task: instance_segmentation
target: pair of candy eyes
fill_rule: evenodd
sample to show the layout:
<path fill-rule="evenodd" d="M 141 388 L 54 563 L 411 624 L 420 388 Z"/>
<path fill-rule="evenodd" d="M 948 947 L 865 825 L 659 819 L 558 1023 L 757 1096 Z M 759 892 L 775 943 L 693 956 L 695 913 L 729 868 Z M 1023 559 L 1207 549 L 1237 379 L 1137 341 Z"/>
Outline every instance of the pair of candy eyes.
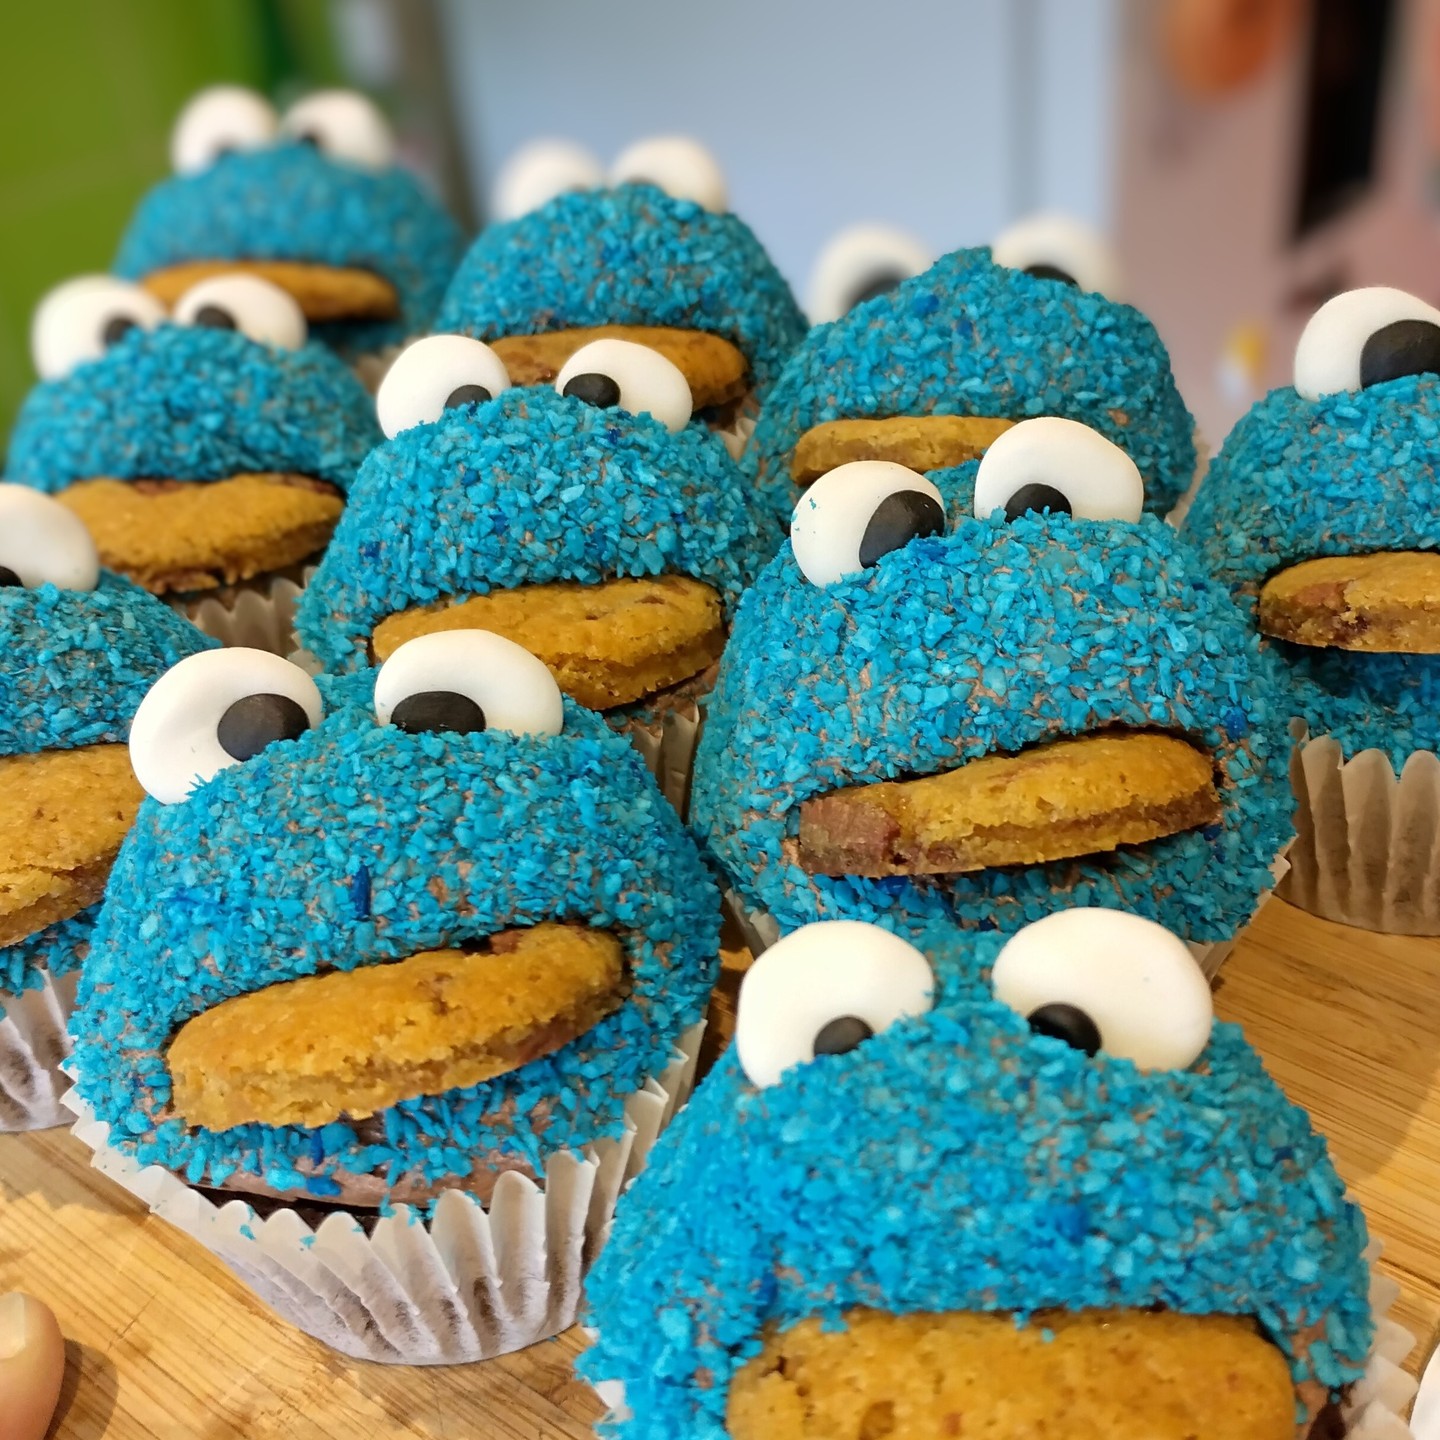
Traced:
<path fill-rule="evenodd" d="M 400 354 L 387 372 L 375 399 L 381 430 L 390 438 L 410 428 L 439 421 L 447 410 L 460 409 L 491 400 L 512 385 L 500 355 L 479 340 L 460 335 L 436 335 L 417 341 Z M 684 373 L 664 355 L 642 344 L 604 337 L 584 345 L 569 357 L 553 383 L 557 393 L 603 408 L 619 407 L 635 415 L 648 414 L 673 434 L 688 425 L 693 411 L 692 395 Z"/>
<path fill-rule="evenodd" d="M 296 739 L 323 719 L 323 700 L 314 679 L 297 665 L 268 652 L 236 647 L 202 652 L 182 660 L 159 678 L 136 710 L 128 743 L 132 767 L 141 786 L 161 804 L 180 803 L 193 789 L 229 767 L 247 762 L 275 743 Z M 554 736 L 563 729 L 563 697 L 551 673 L 537 657 L 506 638 L 481 630 L 458 630 L 421 636 L 399 647 L 378 670 L 372 699 L 377 720 L 412 734 L 501 732 L 514 736 Z"/>
<path fill-rule="evenodd" d="M 1198 1059 L 1209 1040 L 1214 1014 L 1209 986 L 1185 943 L 1156 923 L 1121 911 L 1079 909 L 1055 913 L 1016 932 L 999 952 L 990 977 L 994 996 L 1027 1022 L 1032 1032 L 1088 1054 L 1128 1060 L 1142 1070 L 1184 1070 Z M 933 1006 L 936 978 L 924 953 L 890 932 L 863 922 L 830 920 L 793 931 L 760 955 L 742 982 L 734 1041 L 741 1066 L 751 1083 L 762 1089 L 778 1082 L 796 1065 L 857 1049 L 901 1020 L 926 1014 Z"/>
<path fill-rule="evenodd" d="M 986 519 L 1001 510 L 1009 520 L 1033 511 L 1068 515 L 1085 520 L 1138 521 L 1143 509 L 1144 485 L 1138 469 L 1125 451 L 1082 423 L 1058 417 L 1039 417 L 1018 423 L 1002 433 L 987 449 L 976 472 L 973 514 Z M 792 548 L 798 568 L 813 585 L 826 586 L 874 565 L 879 559 L 921 537 L 942 534 L 947 526 L 944 501 L 937 487 L 923 475 L 891 461 L 856 461 L 837 467 L 812 484 L 795 505 L 791 527 Z"/>

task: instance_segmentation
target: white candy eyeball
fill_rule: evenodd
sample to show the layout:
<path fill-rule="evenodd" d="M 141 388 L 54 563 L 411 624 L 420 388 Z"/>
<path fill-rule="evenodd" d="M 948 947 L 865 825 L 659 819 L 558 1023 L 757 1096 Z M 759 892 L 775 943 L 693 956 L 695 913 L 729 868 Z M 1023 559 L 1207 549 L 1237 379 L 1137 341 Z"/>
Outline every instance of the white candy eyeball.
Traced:
<path fill-rule="evenodd" d="M 294 350 L 304 346 L 308 337 L 308 326 L 299 303 L 289 293 L 273 283 L 251 275 L 236 273 L 215 276 L 199 282 L 184 293 L 175 304 L 174 319 L 182 325 L 233 330 L 258 343 L 276 348 Z"/>
<path fill-rule="evenodd" d="M 1083 423 L 1049 415 L 1023 421 L 1000 434 L 984 453 L 976 473 L 974 514 L 982 519 L 1001 509 L 1010 521 L 1030 511 L 1070 514 L 1077 519 L 1139 521 L 1144 505 L 1144 482 L 1134 462 L 1125 451 Z"/>
<path fill-rule="evenodd" d="M 1324 303 L 1309 320 L 1297 345 L 1294 368 L 1294 388 L 1305 399 L 1316 400 L 1327 394 L 1355 391 L 1411 374 L 1440 374 L 1440 311 L 1407 292 L 1387 287 L 1369 287 L 1345 292 Z"/>
<path fill-rule="evenodd" d="M 1029 1022 L 1031 1029 L 1094 1055 L 1100 1051 L 1129 1060 L 1143 1070 L 1182 1070 L 1193 1064 L 1208 1044 L 1213 1024 L 1213 1002 L 1208 982 L 1185 942 L 1159 924 L 1126 912 L 1096 908 L 1058 911 L 1019 930 L 1002 948 L 992 971 L 992 987 L 997 998 Z"/>
<path fill-rule="evenodd" d="M 0 483 L 0 586 L 18 585 L 32 589 L 48 582 L 63 590 L 93 591 L 99 582 L 99 563 L 95 544 L 82 521 L 52 497 L 20 485 Z"/>
<path fill-rule="evenodd" d="M 812 324 L 835 320 L 856 306 L 927 270 L 934 258 L 917 240 L 892 227 L 866 224 L 849 227 L 836 234 L 823 248 L 812 271 L 809 289 L 809 312 Z"/>
<path fill-rule="evenodd" d="M 866 460 L 846 463 L 826 473 L 806 490 L 794 507 L 790 532 L 794 556 L 801 571 L 812 584 L 823 587 L 875 565 L 885 555 L 904 547 L 916 538 L 943 534 L 947 523 L 940 491 L 926 477 L 893 461 Z"/>
<path fill-rule="evenodd" d="M 244 86 L 218 85 L 200 91 L 185 104 L 171 132 L 170 153 L 172 168 L 177 174 L 192 174 L 207 169 L 226 152 L 255 150 L 270 144 L 278 133 L 279 123 L 274 107 L 260 94 Z"/>
<path fill-rule="evenodd" d="M 491 209 L 496 221 L 513 220 L 531 212 L 563 193 L 597 189 L 605 184 L 605 176 L 601 164 L 587 149 L 573 142 L 557 139 L 541 139 L 525 145 L 506 162 L 497 178 Z"/>
<path fill-rule="evenodd" d="M 396 142 L 392 128 L 381 110 L 369 97 L 354 91 L 334 89 L 314 93 L 298 101 L 287 110 L 280 125 L 282 132 L 292 139 L 312 144 L 325 155 L 368 169 L 381 170 L 395 162 Z"/>
<path fill-rule="evenodd" d="M 716 160 L 699 142 L 684 136 L 663 136 L 643 139 L 627 147 L 612 165 L 610 179 L 615 186 L 631 183 L 651 183 L 675 199 L 689 200 L 712 212 L 723 213 L 728 207 L 728 195 L 725 177 Z"/>
<path fill-rule="evenodd" d="M 1122 287 L 1118 263 L 1108 243 L 1095 230 L 1068 216 L 1057 214 L 1040 214 L 1020 220 L 1003 232 L 992 245 L 992 259 L 997 265 L 1075 286 L 1082 291 L 1094 291 L 1111 300 L 1120 300 Z"/>
<path fill-rule="evenodd" d="M 228 767 L 245 762 L 275 742 L 293 740 L 323 719 L 322 699 L 314 680 L 302 668 L 271 652 L 237 647 L 202 652 L 185 658 L 161 676 L 145 696 L 134 717 L 128 742 L 132 769 L 144 790 L 162 804 L 180 803 L 195 788 Z"/>
<path fill-rule="evenodd" d="M 763 1088 L 776 1084 L 790 1067 L 812 1061 L 816 1056 L 848 1052 L 905 1017 L 923 1015 L 933 1007 L 934 976 L 926 957 L 910 943 L 879 927 L 859 921 L 830 921 L 801 926 L 761 953 L 742 981 L 737 1008 L 735 1043 L 740 1064 L 753 1085 Z"/>
<path fill-rule="evenodd" d="M 688 425 L 693 411 L 692 394 L 684 373 L 665 356 L 643 344 L 605 337 L 586 344 L 572 354 L 557 375 L 554 386 L 557 393 L 602 408 L 620 408 L 634 415 L 649 414 L 673 434 Z"/>
<path fill-rule="evenodd" d="M 41 300 L 32 319 L 30 337 L 32 360 L 41 380 L 58 379 L 86 361 L 98 359 L 131 329 L 152 330 L 165 319 L 165 309 L 159 300 L 137 285 L 105 275 L 90 275 L 73 278 L 48 292 Z"/>
<path fill-rule="evenodd" d="M 409 733 L 434 732 L 471 733 L 494 729 L 516 735 L 557 735 L 563 728 L 563 698 L 555 679 L 542 661 L 518 644 L 492 632 L 476 629 L 434 632 L 403 643 L 382 665 L 376 677 L 374 696 L 376 715 L 382 724 L 392 724 Z"/>
<path fill-rule="evenodd" d="M 445 411 L 486 403 L 510 387 L 510 377 L 499 355 L 483 342 L 463 335 L 434 335 L 414 342 L 398 355 L 385 374 L 376 395 L 377 416 L 383 433 L 389 438 L 415 426 L 437 422 Z"/>

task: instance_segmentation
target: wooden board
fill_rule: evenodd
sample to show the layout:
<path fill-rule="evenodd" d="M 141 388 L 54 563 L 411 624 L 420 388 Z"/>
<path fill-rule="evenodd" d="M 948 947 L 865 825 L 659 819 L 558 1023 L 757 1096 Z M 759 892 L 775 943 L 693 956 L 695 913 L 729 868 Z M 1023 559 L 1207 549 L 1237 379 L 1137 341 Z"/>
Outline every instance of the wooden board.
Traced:
<path fill-rule="evenodd" d="M 90 1169 L 84 1149 L 61 1131 L 29 1136 L 0 1136 L 0 1291 L 25 1287 L 54 1306 L 70 1339 L 70 1368 L 55 1437 L 72 1440 L 198 1437 L 202 1440 L 359 1440 L 394 1436 L 494 1440 L 577 1440 L 588 1435 L 600 1408 L 569 1368 L 580 1343 L 573 1334 L 485 1365 L 448 1369 L 399 1369 L 352 1362 L 276 1322 L 215 1260 Z M 1338 1166 L 1368 1210 L 1373 1232 L 1386 1240 L 1385 1266 L 1404 1287 L 1397 1316 L 1420 1336 L 1412 1368 L 1429 1355 L 1440 1320 L 1440 941 L 1379 937 L 1322 922 L 1273 901 L 1222 971 L 1217 1004 L 1223 1018 L 1242 1021 L 1277 1077 L 1331 1138 Z"/>

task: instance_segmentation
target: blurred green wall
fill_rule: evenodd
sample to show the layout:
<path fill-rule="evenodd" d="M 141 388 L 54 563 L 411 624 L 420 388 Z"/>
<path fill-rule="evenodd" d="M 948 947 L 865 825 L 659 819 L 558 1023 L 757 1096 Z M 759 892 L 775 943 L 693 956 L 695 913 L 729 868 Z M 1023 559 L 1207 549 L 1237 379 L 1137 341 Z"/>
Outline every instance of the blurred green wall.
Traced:
<path fill-rule="evenodd" d="M 249 84 L 273 94 L 337 81 L 327 0 L 71 0 L 42 4 L 21 0 L 6 7 L 0 53 L 5 80 L 0 89 L 0 437 L 7 436 L 16 407 L 34 379 L 28 353 L 28 324 L 32 308 L 43 291 L 72 274 L 107 269 L 126 219 L 144 189 L 167 172 L 168 130 L 183 101 L 199 87 L 222 80 Z"/>

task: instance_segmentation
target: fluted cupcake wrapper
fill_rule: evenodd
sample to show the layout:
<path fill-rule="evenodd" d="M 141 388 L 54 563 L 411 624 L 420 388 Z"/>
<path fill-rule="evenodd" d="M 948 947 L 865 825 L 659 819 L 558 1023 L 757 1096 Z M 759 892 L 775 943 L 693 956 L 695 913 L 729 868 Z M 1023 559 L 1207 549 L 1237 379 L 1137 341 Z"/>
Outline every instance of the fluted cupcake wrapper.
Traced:
<path fill-rule="evenodd" d="M 458 1364 L 488 1359 L 558 1334 L 575 1322 L 585 1275 L 607 1238 L 618 1197 L 644 1165 L 655 1140 L 690 1094 L 704 1022 L 679 1037 L 668 1065 L 626 1100 L 622 1133 L 576 1152 L 553 1155 L 546 1164 L 543 1187 L 514 1172 L 500 1176 L 488 1206 L 460 1190 L 444 1193 L 428 1216 L 403 1204 L 363 1226 L 352 1214 L 336 1211 L 313 1229 L 295 1209 L 282 1206 L 263 1219 L 243 1198 L 220 1204 L 158 1166 L 142 1167 L 108 1144 L 109 1129 L 72 1090 L 65 1101 L 76 1117 L 72 1132 L 93 1151 L 92 1164 L 217 1256 L 280 1317 L 332 1348 L 355 1358 L 398 1365 Z"/>
<path fill-rule="evenodd" d="M 744 400 L 730 425 L 716 432 L 720 437 L 732 459 L 738 460 L 743 453 L 757 425 L 760 408 L 755 395 L 752 391 Z"/>
<path fill-rule="evenodd" d="M 653 719 L 634 719 L 623 730 L 642 757 L 663 795 L 683 820 L 687 816 L 696 750 L 703 719 L 704 699 L 683 701 Z"/>
<path fill-rule="evenodd" d="M 297 581 L 292 574 L 263 577 L 215 592 L 174 597 L 169 603 L 204 633 L 220 641 L 225 647 L 250 647 L 286 656 L 298 645 L 294 632 L 294 612 L 300 595 L 317 568 L 307 564 Z"/>
<path fill-rule="evenodd" d="M 42 1129 L 67 1123 L 70 1117 L 61 1100 L 71 1083 L 60 1067 L 71 1052 L 66 1027 L 75 1002 L 78 974 L 55 976 L 41 966 L 42 983 L 17 995 L 0 989 L 0 1133 Z"/>

